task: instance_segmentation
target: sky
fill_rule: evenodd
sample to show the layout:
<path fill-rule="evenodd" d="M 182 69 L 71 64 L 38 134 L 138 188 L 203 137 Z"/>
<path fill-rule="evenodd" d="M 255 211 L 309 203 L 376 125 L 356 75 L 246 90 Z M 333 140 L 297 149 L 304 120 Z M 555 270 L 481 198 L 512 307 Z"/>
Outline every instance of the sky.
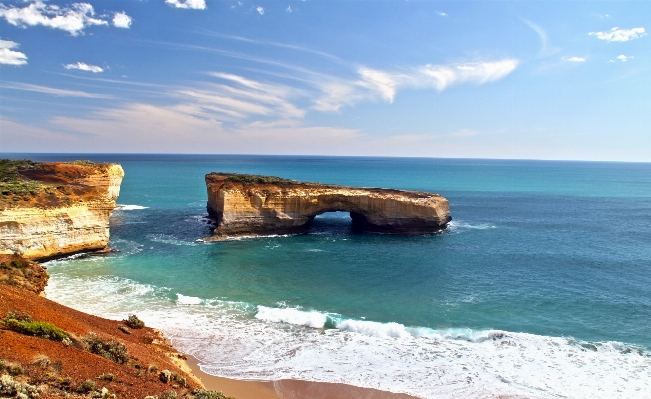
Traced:
<path fill-rule="evenodd" d="M 96 0 L 0 0 L 0 152 L 168 153 L 391 156 L 622 161 L 651 162 L 651 1 L 364 1 Z"/>

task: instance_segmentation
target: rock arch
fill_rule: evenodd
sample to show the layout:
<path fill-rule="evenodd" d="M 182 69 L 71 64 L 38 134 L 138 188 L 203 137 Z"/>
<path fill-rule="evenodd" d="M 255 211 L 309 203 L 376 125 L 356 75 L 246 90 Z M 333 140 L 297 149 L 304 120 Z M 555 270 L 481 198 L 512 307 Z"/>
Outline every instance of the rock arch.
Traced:
<path fill-rule="evenodd" d="M 218 224 L 214 232 L 216 238 L 231 236 L 255 234 L 280 234 L 305 232 L 316 215 L 328 212 L 339 211 L 349 212 L 354 224 L 363 230 L 368 231 L 404 234 L 420 234 L 437 232 L 445 229 L 450 220 L 448 200 L 438 194 L 390 189 L 361 188 L 315 183 L 304 183 L 275 177 L 221 173 L 211 173 L 206 176 L 208 196 L 207 210 L 209 214 Z"/>

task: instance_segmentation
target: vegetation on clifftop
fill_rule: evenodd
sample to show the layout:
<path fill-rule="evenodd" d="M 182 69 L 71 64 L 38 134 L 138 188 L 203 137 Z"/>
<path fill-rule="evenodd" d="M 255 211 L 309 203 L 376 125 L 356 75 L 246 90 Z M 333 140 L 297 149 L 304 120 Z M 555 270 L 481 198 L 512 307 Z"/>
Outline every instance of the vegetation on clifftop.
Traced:
<path fill-rule="evenodd" d="M 19 201 L 25 198 L 29 199 L 44 187 L 39 182 L 25 178 L 19 174 L 20 170 L 38 169 L 41 164 L 27 160 L 16 160 L 0 159 L 0 198 L 5 199 L 10 199 L 14 201 Z"/>
<path fill-rule="evenodd" d="M 67 163 L 43 163 L 26 160 L 20 160 L 0 159 L 0 210 L 5 207 L 24 206 L 26 201 L 31 206 L 46 206 L 68 205 L 76 200 L 79 195 L 83 195 L 89 188 L 74 182 L 80 178 L 102 171 L 109 164 L 103 163 L 98 163 L 86 160 L 79 160 Z"/>
<path fill-rule="evenodd" d="M 303 184 L 295 180 L 288 179 L 272 176 L 257 175 L 243 174 L 232 174 L 225 180 L 228 182 L 236 182 L 241 183 L 245 185 L 264 184 Z"/>

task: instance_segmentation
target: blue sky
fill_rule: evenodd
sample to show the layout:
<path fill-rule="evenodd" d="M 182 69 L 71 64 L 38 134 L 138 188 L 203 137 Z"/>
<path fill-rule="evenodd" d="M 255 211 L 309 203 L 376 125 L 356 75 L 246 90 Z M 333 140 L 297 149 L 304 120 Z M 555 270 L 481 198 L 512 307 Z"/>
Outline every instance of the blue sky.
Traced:
<path fill-rule="evenodd" d="M 297 1 L 136 0 L 22 1 L 0 0 L 0 152 L 133 152 L 350 155 L 651 161 L 651 2 L 526 1 Z"/>

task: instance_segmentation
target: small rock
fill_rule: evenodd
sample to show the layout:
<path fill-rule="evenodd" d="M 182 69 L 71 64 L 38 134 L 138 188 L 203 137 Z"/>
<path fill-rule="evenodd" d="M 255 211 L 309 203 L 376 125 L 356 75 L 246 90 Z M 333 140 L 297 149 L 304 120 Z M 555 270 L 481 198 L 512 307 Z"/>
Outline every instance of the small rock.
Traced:
<path fill-rule="evenodd" d="M 159 375 L 159 379 L 164 383 L 168 383 L 172 378 L 172 372 L 171 372 L 168 370 L 163 370 Z"/>
<path fill-rule="evenodd" d="M 131 330 L 127 327 L 123 325 L 118 325 L 118 327 L 117 328 L 122 332 L 126 334 L 131 334 Z"/>

